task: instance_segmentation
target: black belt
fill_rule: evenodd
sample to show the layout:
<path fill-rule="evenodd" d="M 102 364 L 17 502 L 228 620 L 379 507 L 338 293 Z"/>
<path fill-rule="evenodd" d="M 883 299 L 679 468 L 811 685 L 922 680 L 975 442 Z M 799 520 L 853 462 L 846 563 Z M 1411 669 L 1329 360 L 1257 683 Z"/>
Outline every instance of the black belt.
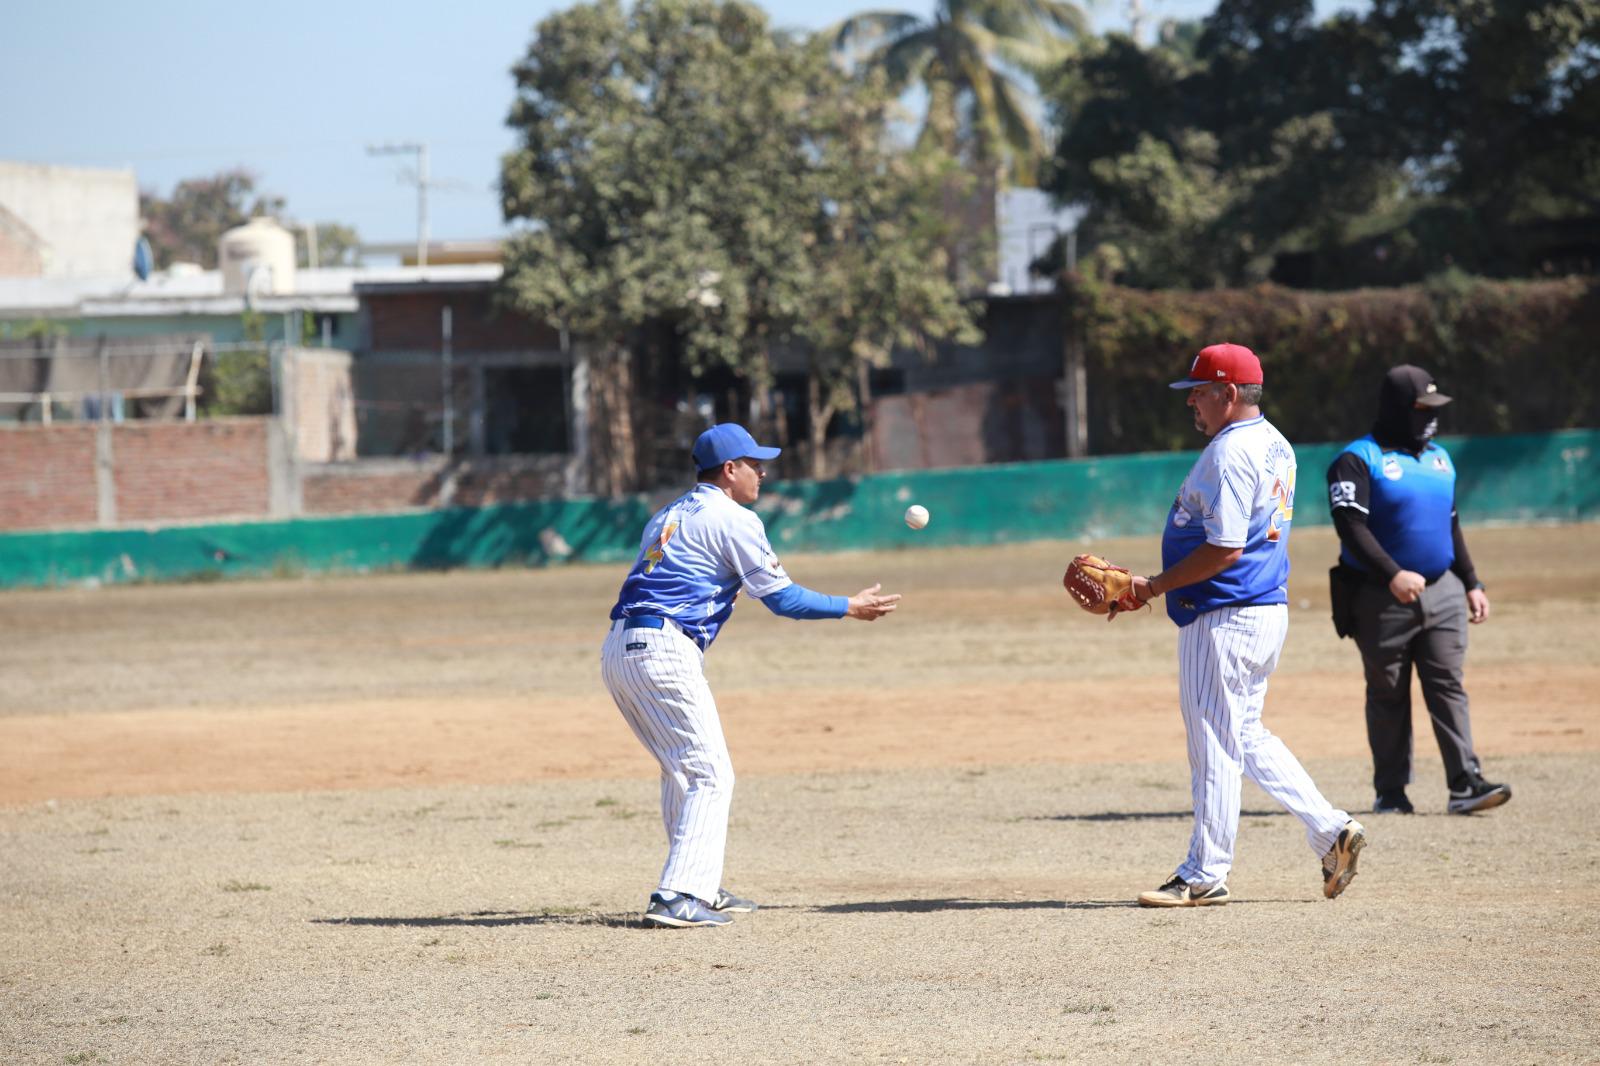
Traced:
<path fill-rule="evenodd" d="M 665 629 L 669 621 L 662 616 L 646 615 L 623 618 L 623 630 L 642 628 L 655 629 Z M 672 623 L 673 627 L 677 629 L 692 640 L 704 651 L 706 645 L 702 638 L 691 633 L 676 623 Z"/>

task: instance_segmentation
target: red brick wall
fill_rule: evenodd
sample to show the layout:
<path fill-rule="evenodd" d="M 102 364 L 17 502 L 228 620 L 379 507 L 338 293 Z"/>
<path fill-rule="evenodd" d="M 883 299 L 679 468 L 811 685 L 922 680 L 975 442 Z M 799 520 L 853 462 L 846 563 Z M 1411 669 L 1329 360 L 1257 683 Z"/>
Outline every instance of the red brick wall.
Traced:
<path fill-rule="evenodd" d="M 97 522 L 98 510 L 95 473 L 96 429 L 91 425 L 67 425 L 59 426 L 0 426 L 0 530 L 42 529 L 66 526 L 92 526 Z"/>
<path fill-rule="evenodd" d="M 120 524 L 155 521 L 229 517 L 266 517 L 270 510 L 270 494 L 266 435 L 270 420 L 263 418 L 242 418 L 188 423 L 159 423 L 125 424 L 114 428 L 112 449 L 116 473 L 117 520 Z"/>
<path fill-rule="evenodd" d="M 371 350 L 376 351 L 437 351 L 442 341 L 442 309 L 448 304 L 452 309 L 452 346 L 458 352 L 550 350 L 559 349 L 559 333 L 546 323 L 536 322 L 494 304 L 491 287 L 485 285 L 482 289 L 441 292 L 367 294 L 362 297 L 371 327 Z"/>
<path fill-rule="evenodd" d="M 438 473 L 419 469 L 401 472 L 339 473 L 307 474 L 302 480 L 302 508 L 306 515 L 329 515 L 378 512 L 432 506 L 437 496 Z"/>
<path fill-rule="evenodd" d="M 271 421 L 262 417 L 196 422 L 144 422 L 112 427 L 112 453 L 117 524 L 125 526 L 188 520 L 268 517 L 272 503 L 267 441 Z M 567 456 L 527 456 L 448 465 L 441 460 L 373 460 L 302 468 L 302 513 L 309 515 L 357 514 L 445 506 L 472 506 L 561 495 Z M 0 426 L 0 531 L 95 526 L 99 520 L 95 466 L 97 426 L 89 424 Z"/>
<path fill-rule="evenodd" d="M 452 468 L 437 459 L 417 462 L 370 460 L 348 465 L 332 465 L 304 474 L 301 485 L 303 512 L 308 515 L 375 513 L 400 509 L 448 506 L 473 506 L 557 496 L 563 493 L 565 457 L 523 457 L 514 459 L 489 460 L 477 465 L 461 463 Z M 442 496 L 448 480 L 455 484 L 448 501 Z"/>

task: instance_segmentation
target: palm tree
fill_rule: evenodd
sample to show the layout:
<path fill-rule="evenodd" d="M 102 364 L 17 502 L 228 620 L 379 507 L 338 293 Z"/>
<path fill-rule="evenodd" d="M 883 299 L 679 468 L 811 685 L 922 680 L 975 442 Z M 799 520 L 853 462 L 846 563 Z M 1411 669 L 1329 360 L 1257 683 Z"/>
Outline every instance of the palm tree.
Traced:
<path fill-rule="evenodd" d="M 870 11 L 849 18 L 832 30 L 834 50 L 858 62 L 883 68 L 893 87 L 903 90 L 918 82 L 927 92 L 928 113 L 920 135 L 983 171 L 999 168 L 998 179 L 1031 186 L 1044 147 L 1038 126 L 1027 105 L 1028 90 L 1020 84 L 1019 75 L 1032 76 L 1063 58 L 1075 41 L 1090 35 L 1085 11 L 1069 0 L 939 0 L 930 21 L 905 12 Z"/>

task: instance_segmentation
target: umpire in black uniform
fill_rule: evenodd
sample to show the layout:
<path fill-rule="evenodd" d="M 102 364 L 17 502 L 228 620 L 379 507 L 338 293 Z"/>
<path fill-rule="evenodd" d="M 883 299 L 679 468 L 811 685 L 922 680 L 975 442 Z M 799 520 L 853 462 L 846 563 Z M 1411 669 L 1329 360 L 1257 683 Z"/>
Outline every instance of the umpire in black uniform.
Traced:
<path fill-rule="evenodd" d="M 1443 761 L 1450 793 L 1448 811 L 1464 815 L 1498 806 L 1511 799 L 1510 786 L 1486 782 L 1472 744 L 1468 698 L 1461 679 L 1469 623 L 1482 623 L 1489 615 L 1489 600 L 1467 551 L 1455 505 L 1456 473 L 1447 451 L 1433 441 L 1439 409 L 1450 402 L 1423 368 L 1403 364 L 1387 372 L 1380 390 L 1378 415 L 1371 434 L 1346 446 L 1327 472 L 1332 517 L 1341 543 L 1340 563 L 1331 574 L 1336 629 L 1355 638 L 1365 666 L 1367 733 L 1374 760 L 1375 812 L 1413 813 L 1407 793 L 1412 762 L 1411 675 L 1415 665 Z"/>

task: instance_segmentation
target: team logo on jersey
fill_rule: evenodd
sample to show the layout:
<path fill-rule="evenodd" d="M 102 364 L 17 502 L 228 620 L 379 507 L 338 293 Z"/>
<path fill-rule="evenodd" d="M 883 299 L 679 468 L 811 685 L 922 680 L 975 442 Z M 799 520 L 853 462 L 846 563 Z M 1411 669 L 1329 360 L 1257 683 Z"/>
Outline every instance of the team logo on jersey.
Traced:
<path fill-rule="evenodd" d="M 1382 473 L 1385 478 L 1392 481 L 1398 481 L 1403 475 L 1403 471 L 1397 459 L 1392 456 L 1385 456 L 1382 465 Z"/>
<path fill-rule="evenodd" d="M 1434 468 L 1441 472 L 1448 472 L 1450 468 L 1448 461 L 1442 454 L 1434 457 L 1432 461 Z"/>
<path fill-rule="evenodd" d="M 1182 505 L 1181 500 L 1175 500 L 1171 517 L 1172 523 L 1176 528 L 1183 528 L 1187 526 L 1191 520 L 1191 516 L 1186 508 Z"/>
<path fill-rule="evenodd" d="M 1274 512 L 1270 516 L 1266 539 L 1270 542 L 1279 542 L 1285 528 L 1292 520 L 1297 467 L 1289 466 L 1283 475 L 1275 480 L 1270 494 L 1275 502 Z"/>
<path fill-rule="evenodd" d="M 678 527 L 676 521 L 665 525 L 660 535 L 652 546 L 646 550 L 644 557 L 645 567 L 645 573 L 649 573 L 663 561 L 665 548 Z"/>
<path fill-rule="evenodd" d="M 1331 482 L 1329 487 L 1330 505 L 1335 508 L 1345 505 L 1356 505 L 1356 487 L 1354 482 L 1348 481 Z"/>

